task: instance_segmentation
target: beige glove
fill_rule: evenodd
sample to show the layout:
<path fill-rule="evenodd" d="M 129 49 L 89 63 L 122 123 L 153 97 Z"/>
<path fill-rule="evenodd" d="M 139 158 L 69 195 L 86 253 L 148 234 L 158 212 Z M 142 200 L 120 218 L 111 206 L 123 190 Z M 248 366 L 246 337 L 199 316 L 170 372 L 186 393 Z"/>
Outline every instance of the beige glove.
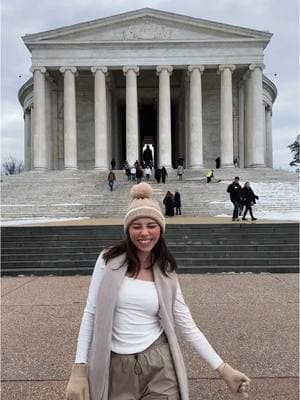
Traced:
<path fill-rule="evenodd" d="M 224 362 L 217 370 L 219 373 L 222 379 L 225 381 L 229 388 L 232 393 L 240 393 L 244 399 L 248 399 L 248 393 L 249 387 L 251 380 L 244 374 L 232 368 L 229 364 L 225 363 Z"/>
<path fill-rule="evenodd" d="M 90 400 L 89 391 L 88 375 L 87 368 L 87 364 L 74 364 L 72 368 L 72 372 L 67 386 L 66 393 L 66 400 Z"/>

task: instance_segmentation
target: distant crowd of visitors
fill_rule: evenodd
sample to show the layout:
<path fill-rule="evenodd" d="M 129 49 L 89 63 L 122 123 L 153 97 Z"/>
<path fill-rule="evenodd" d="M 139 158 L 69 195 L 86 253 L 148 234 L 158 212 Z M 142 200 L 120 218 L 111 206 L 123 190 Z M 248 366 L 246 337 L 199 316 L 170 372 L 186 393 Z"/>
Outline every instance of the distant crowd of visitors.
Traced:
<path fill-rule="evenodd" d="M 233 205 L 233 210 L 232 221 L 239 221 L 239 216 L 242 216 L 243 221 L 247 220 L 246 216 L 249 212 L 252 221 L 258 220 L 254 216 L 252 207 L 254 206 L 259 198 L 253 191 L 249 182 L 245 182 L 243 188 L 239 183 L 239 177 L 235 177 L 234 181 L 228 186 L 227 191 L 230 196 L 230 200 Z M 152 150 L 148 146 L 143 153 L 143 161 L 140 165 L 138 159 L 131 167 L 126 160 L 123 167 L 128 180 L 139 184 L 142 180 L 149 181 L 153 176 L 157 183 L 161 182 L 165 185 L 168 174 L 166 167 L 165 166 L 154 168 L 153 161 Z M 165 216 L 170 217 L 175 215 L 181 215 L 181 197 L 179 191 L 175 190 L 174 194 L 169 191 L 168 190 L 163 200 L 163 203 L 165 207 Z M 111 161 L 111 169 L 109 172 L 107 180 L 111 192 L 113 191 L 116 181 L 116 176 L 113 170 L 115 169 L 116 163 L 114 157 Z M 183 158 L 178 159 L 177 174 L 179 181 L 182 181 L 184 170 L 183 164 L 184 160 Z M 211 169 L 207 172 L 206 180 L 207 184 L 211 182 L 218 183 L 222 181 L 215 178 L 213 169 Z M 219 156 L 216 160 L 216 168 L 220 168 L 221 158 Z M 233 161 L 236 168 L 239 161 L 238 160 L 236 157 Z"/>

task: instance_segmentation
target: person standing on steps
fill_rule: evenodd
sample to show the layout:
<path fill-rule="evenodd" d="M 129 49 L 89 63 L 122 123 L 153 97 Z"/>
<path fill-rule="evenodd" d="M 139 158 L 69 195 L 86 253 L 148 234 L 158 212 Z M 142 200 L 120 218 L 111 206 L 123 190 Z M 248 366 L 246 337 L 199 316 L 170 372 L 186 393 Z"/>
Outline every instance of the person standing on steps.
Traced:
<path fill-rule="evenodd" d="M 161 173 L 162 183 L 166 184 L 165 183 L 166 181 L 166 177 L 168 177 L 168 174 L 166 169 L 163 165 L 161 169 Z"/>
<path fill-rule="evenodd" d="M 182 179 L 184 173 L 184 169 L 183 165 L 179 164 L 177 168 L 177 175 L 179 178 L 179 180 L 183 180 Z"/>
<path fill-rule="evenodd" d="M 174 196 L 174 203 L 175 211 L 176 215 L 181 215 L 181 197 L 179 192 L 176 188 Z"/>
<path fill-rule="evenodd" d="M 169 191 L 167 191 L 166 195 L 164 198 L 163 203 L 165 206 L 165 216 L 169 217 L 174 216 L 174 198 L 173 194 Z"/>
<path fill-rule="evenodd" d="M 245 208 L 242 220 L 247 220 L 246 216 L 248 211 L 249 211 L 251 218 L 252 221 L 257 220 L 257 218 L 255 218 L 252 211 L 252 206 L 257 203 L 255 202 L 260 198 L 256 195 L 255 195 L 251 187 L 249 182 L 246 182 L 242 190 L 242 199 L 243 203 L 245 206 Z"/>
<path fill-rule="evenodd" d="M 234 181 L 228 186 L 227 191 L 230 195 L 230 199 L 233 204 L 234 207 L 233 212 L 232 221 L 239 221 L 239 217 L 238 219 L 239 213 L 240 205 L 242 201 L 242 191 L 241 187 L 239 183 L 239 177 L 235 177 Z"/>
<path fill-rule="evenodd" d="M 181 350 L 177 338 L 175 328 L 179 329 L 184 339 L 194 346 L 196 351 L 226 383 L 231 392 L 247 398 L 250 380 L 246 375 L 234 369 L 219 356 L 196 325 L 184 300 L 176 272 L 177 264 L 165 242 L 165 220 L 158 202 L 152 197 L 152 187 L 145 182 L 133 187 L 131 191 L 131 201 L 124 219 L 124 240 L 101 252 L 96 262 L 82 319 L 77 345 L 75 361 L 66 390 L 66 400 L 164 400 L 189 400 L 188 379 Z"/>

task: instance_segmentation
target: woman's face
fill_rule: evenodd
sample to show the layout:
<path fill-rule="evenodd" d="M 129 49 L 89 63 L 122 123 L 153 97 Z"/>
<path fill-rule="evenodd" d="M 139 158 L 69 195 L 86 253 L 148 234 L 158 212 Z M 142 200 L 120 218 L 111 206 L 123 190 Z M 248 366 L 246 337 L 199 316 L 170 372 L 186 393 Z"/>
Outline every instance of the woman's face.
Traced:
<path fill-rule="evenodd" d="M 129 227 L 129 235 L 132 242 L 139 252 L 145 254 L 149 254 L 154 247 L 158 241 L 160 237 L 161 231 L 160 225 L 154 220 L 150 218 L 139 218 L 134 220 Z"/>

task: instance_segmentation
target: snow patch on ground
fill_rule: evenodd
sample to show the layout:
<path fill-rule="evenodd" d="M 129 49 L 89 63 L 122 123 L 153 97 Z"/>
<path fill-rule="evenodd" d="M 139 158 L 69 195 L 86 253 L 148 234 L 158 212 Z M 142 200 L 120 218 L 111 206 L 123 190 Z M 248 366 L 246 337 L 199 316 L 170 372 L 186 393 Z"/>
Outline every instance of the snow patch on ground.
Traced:
<path fill-rule="evenodd" d="M 46 218 L 34 218 L 30 219 L 10 220 L 6 220 L 0 221 L 0 225 L 1 227 L 8 226 L 12 226 L 29 225 L 45 223 L 52 222 L 73 221 L 80 220 L 89 219 L 89 217 L 68 218 L 48 218 L 44 217 Z"/>

